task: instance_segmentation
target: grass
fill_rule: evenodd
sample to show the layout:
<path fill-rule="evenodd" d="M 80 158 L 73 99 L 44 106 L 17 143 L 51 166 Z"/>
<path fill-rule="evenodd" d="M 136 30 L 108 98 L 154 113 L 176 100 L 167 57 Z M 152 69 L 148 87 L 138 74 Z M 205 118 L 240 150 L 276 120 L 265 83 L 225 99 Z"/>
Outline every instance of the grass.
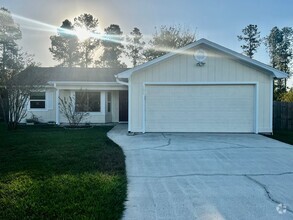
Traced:
<path fill-rule="evenodd" d="M 277 140 L 293 145 L 293 131 L 274 131 L 273 135 L 271 137 Z"/>
<path fill-rule="evenodd" d="M 66 130 L 62 128 L 43 126 L 25 126 L 15 131 L 8 131 L 4 125 L 0 123 L 0 219 L 119 219 L 122 215 L 124 208 L 123 204 L 126 198 L 126 184 L 125 158 L 122 151 L 117 145 L 107 138 L 106 134 L 111 127 L 98 127 L 80 130 Z"/>

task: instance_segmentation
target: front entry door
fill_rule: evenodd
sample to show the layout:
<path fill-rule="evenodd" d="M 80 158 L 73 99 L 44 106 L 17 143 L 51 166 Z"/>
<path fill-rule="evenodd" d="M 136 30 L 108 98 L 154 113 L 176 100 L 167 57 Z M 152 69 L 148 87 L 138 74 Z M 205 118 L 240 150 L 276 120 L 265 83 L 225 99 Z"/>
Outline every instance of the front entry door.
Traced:
<path fill-rule="evenodd" d="M 128 91 L 119 91 L 119 121 L 122 122 L 127 122 L 128 120 Z"/>

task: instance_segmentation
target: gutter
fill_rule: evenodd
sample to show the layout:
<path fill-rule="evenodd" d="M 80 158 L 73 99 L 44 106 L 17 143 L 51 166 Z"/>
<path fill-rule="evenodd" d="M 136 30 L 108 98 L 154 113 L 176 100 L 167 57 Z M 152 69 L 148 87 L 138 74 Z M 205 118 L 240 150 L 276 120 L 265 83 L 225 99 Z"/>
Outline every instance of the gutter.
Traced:
<path fill-rule="evenodd" d="M 115 75 L 116 81 L 118 83 L 124 85 L 129 86 L 129 83 L 119 80 L 118 75 Z"/>
<path fill-rule="evenodd" d="M 53 85 L 72 85 L 77 86 L 75 85 L 88 86 L 86 85 L 91 86 L 117 86 L 117 83 L 115 82 L 92 82 L 76 81 L 49 81 L 48 84 Z"/>

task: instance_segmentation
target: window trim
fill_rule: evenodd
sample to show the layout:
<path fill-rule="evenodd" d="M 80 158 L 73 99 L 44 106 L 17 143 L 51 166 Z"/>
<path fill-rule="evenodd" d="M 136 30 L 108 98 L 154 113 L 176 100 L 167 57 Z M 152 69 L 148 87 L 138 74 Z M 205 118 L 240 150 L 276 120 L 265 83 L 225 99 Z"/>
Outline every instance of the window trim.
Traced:
<path fill-rule="evenodd" d="M 48 102 L 47 97 L 47 92 L 45 91 L 34 91 L 37 92 L 44 93 L 45 97 L 45 99 L 31 99 L 29 95 L 28 103 L 28 107 L 27 111 L 48 111 L 48 105 L 47 100 Z M 45 105 L 45 107 L 43 108 L 31 108 L 31 101 L 44 101 Z M 35 92 L 30 92 L 33 93 Z"/>

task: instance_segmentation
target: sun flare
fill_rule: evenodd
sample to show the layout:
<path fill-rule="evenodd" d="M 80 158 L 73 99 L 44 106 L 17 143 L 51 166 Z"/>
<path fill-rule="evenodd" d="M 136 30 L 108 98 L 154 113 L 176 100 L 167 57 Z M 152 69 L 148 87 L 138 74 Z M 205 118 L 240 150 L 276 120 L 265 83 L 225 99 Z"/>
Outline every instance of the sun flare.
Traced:
<path fill-rule="evenodd" d="M 91 33 L 87 30 L 83 28 L 77 28 L 75 31 L 75 33 L 79 40 L 83 41 L 86 40 L 91 37 Z"/>

